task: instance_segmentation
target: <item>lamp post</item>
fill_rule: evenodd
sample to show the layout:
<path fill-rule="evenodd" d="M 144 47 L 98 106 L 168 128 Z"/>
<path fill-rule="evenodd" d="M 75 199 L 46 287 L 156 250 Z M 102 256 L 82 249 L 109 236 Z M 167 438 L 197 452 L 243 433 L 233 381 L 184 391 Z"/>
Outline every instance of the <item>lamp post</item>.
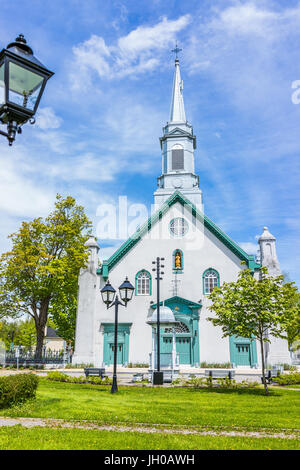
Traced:
<path fill-rule="evenodd" d="M 113 380 L 111 391 L 112 394 L 118 391 L 117 382 L 117 346 L 118 324 L 118 306 L 121 305 L 127 307 L 127 303 L 132 299 L 134 289 L 133 285 L 129 282 L 127 276 L 125 280 L 119 288 L 119 293 L 122 303 L 119 299 L 118 295 L 116 295 L 116 292 L 108 280 L 105 286 L 101 289 L 102 301 L 106 304 L 107 308 L 115 307 L 115 317 L 114 340 L 114 357 Z"/>
<path fill-rule="evenodd" d="M 162 279 L 160 276 L 165 273 L 159 269 L 164 268 L 164 265 L 161 265 L 161 261 L 164 261 L 164 258 L 156 257 L 156 261 L 151 262 L 157 266 L 151 270 L 156 272 L 157 288 L 157 371 L 153 371 L 153 384 L 159 385 L 163 385 L 163 372 L 160 372 L 160 282 Z"/>
<path fill-rule="evenodd" d="M 0 134 L 7 138 L 11 147 L 17 133 L 21 134 L 23 129 L 20 127 L 28 121 L 33 125 L 35 121 L 34 116 L 36 112 L 48 79 L 54 74 L 49 70 L 34 56 L 33 51 L 21 33 L 16 39 L 0 52 L 0 122 L 7 126 L 7 133 L 0 130 Z"/>

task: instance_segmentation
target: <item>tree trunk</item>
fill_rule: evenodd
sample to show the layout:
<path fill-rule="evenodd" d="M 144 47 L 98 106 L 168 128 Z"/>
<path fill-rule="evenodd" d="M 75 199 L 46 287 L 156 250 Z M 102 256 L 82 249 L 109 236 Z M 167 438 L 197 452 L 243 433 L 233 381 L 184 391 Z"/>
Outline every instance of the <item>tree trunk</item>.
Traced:
<path fill-rule="evenodd" d="M 45 333 L 44 330 L 45 330 L 45 326 L 37 325 L 36 332 L 37 341 L 36 342 L 36 355 L 35 353 L 36 359 L 39 363 L 40 362 L 42 358 L 43 349 Z"/>
<path fill-rule="evenodd" d="M 40 361 L 42 357 L 44 343 L 45 333 L 45 329 L 47 322 L 48 315 L 49 299 L 42 301 L 39 310 L 39 315 L 36 314 L 35 318 L 36 334 L 37 341 L 36 342 L 36 353 L 35 355 L 37 360 Z"/>
<path fill-rule="evenodd" d="M 264 348 L 264 342 L 262 336 L 260 339 L 261 350 L 262 368 L 262 373 L 263 383 L 265 391 L 265 395 L 269 395 L 269 390 L 268 390 L 266 378 L 265 373 L 265 365 Z"/>

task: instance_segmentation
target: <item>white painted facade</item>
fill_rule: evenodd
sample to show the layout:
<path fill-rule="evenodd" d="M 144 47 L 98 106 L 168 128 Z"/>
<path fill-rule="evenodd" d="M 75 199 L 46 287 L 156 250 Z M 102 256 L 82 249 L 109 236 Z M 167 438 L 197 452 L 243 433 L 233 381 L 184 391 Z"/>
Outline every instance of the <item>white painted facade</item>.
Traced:
<path fill-rule="evenodd" d="M 158 179 L 158 187 L 154 194 L 155 205 L 161 217 L 153 216 L 150 230 L 140 230 L 140 240 L 127 242 L 98 270 L 98 245 L 92 237 L 87 243 L 91 252 L 88 267 L 80 273 L 74 363 L 91 363 L 98 367 L 109 364 L 113 339 L 114 308 L 107 309 L 102 300 L 100 290 L 106 283 L 107 277 L 116 290 L 126 277 L 135 285 L 137 275 L 142 269 L 151 275 L 151 291 L 146 295 L 137 295 L 137 288 L 127 308 L 119 307 L 120 363 L 149 363 L 149 354 L 152 350 L 152 328 L 147 323 L 151 318 L 156 300 L 156 283 L 152 262 L 158 257 L 165 257 L 161 288 L 161 301 L 165 301 L 186 328 L 187 333 L 180 333 L 176 336 L 178 349 L 186 366 L 199 366 L 201 362 L 214 363 L 233 362 L 232 347 L 242 355 L 248 350 L 245 342 L 230 343 L 229 338 L 222 338 L 222 331 L 206 319 L 213 314 L 208 310 L 209 300 L 204 291 L 203 275 L 211 267 L 217 275 L 219 283 L 235 281 L 242 267 L 241 260 L 245 260 L 255 269 L 255 261 L 242 250 L 208 219 L 202 215 L 202 195 L 198 177 L 194 172 L 194 151 L 196 144 L 192 126 L 186 122 L 182 92 L 178 58 L 175 65 L 170 122 L 166 125 L 161 139 L 162 159 L 162 175 Z M 259 241 L 262 263 L 273 268 L 279 274 L 280 269 L 275 250 L 275 239 L 266 228 Z M 277 340 L 270 345 L 268 363 L 291 362 L 286 342 Z M 171 233 L 170 226 L 173 219 L 184 219 L 188 229 L 184 236 L 176 237 Z M 259 345 L 255 346 L 255 354 L 251 356 L 251 366 L 260 365 Z M 175 270 L 174 255 L 178 250 L 181 254 L 181 269 Z M 180 282 L 174 287 L 175 278 Z M 174 154 L 172 150 L 184 150 Z M 172 168 L 175 160 L 176 169 Z"/>

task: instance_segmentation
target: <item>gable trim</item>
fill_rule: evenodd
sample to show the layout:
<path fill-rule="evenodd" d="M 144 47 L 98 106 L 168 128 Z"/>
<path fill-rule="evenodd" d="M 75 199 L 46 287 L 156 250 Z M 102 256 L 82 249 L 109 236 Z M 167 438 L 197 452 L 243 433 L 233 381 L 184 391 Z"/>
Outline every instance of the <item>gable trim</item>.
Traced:
<path fill-rule="evenodd" d="M 97 270 L 97 274 L 102 274 L 105 280 L 108 278 L 109 272 L 142 238 L 144 234 L 149 232 L 154 225 L 158 222 L 169 209 L 173 205 L 178 202 L 185 206 L 191 211 L 192 215 L 203 221 L 205 227 L 212 233 L 233 253 L 242 261 L 246 262 L 246 266 L 253 271 L 261 266 L 255 262 L 253 255 L 249 255 L 204 214 L 197 209 L 195 205 L 181 194 L 179 190 L 176 190 L 162 206 L 151 216 L 148 219 L 128 240 L 124 242 L 118 250 L 107 260 L 103 261 L 101 268 Z"/>

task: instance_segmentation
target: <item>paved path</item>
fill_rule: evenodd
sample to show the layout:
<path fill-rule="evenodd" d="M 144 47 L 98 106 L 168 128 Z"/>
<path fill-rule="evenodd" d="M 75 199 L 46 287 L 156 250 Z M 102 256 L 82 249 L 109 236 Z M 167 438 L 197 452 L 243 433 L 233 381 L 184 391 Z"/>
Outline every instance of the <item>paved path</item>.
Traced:
<path fill-rule="evenodd" d="M 262 429 L 258 431 L 248 431 L 243 429 L 231 430 L 215 430 L 202 428 L 178 426 L 150 425 L 144 425 L 138 424 L 129 426 L 127 425 L 98 425 L 84 421 L 77 422 L 75 421 L 67 421 L 60 419 L 23 418 L 18 418 L 0 417 L 0 427 L 8 427 L 20 425 L 26 428 L 30 428 L 37 427 L 79 429 L 106 431 L 131 432 L 146 433 L 150 434 L 155 433 L 165 434 L 200 435 L 239 437 L 264 438 L 299 439 L 300 435 L 300 430 L 291 430 L 274 433 L 267 429 Z"/>

